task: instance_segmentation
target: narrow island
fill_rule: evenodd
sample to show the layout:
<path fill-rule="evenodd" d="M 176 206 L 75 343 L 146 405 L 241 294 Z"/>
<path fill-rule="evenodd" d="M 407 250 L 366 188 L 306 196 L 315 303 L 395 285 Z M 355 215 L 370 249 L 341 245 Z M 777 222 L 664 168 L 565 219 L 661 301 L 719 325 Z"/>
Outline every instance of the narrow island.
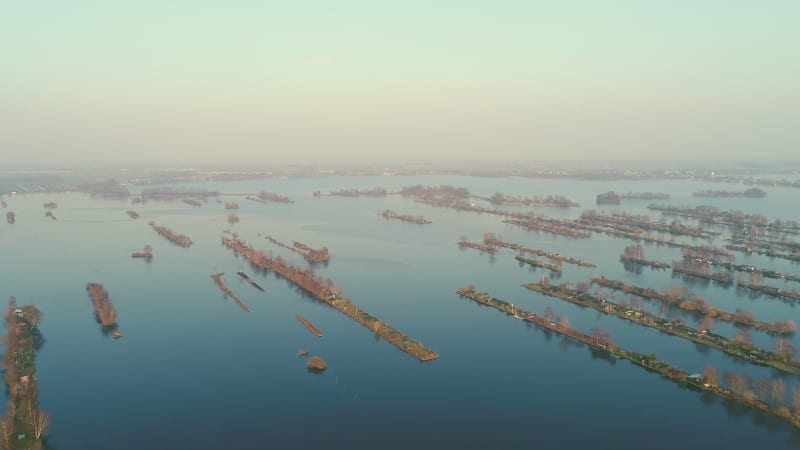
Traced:
<path fill-rule="evenodd" d="M 781 338 L 772 352 L 757 347 L 753 344 L 744 340 L 735 340 L 713 333 L 706 329 L 700 330 L 688 326 L 678 321 L 661 318 L 653 314 L 617 304 L 606 299 L 595 296 L 590 293 L 568 288 L 565 284 L 557 285 L 550 284 L 546 278 L 537 283 L 526 284 L 522 286 L 533 291 L 591 309 L 648 327 L 703 345 L 720 350 L 728 354 L 758 365 L 768 365 L 785 372 L 800 375 L 800 362 L 793 359 L 794 351 L 789 352 L 788 342 Z"/>
<path fill-rule="evenodd" d="M 602 204 L 606 204 L 619 205 L 621 202 L 621 198 L 615 191 L 609 191 L 605 193 L 598 194 L 596 198 L 596 202 L 598 205 Z"/>
<path fill-rule="evenodd" d="M 652 200 L 661 199 L 663 200 L 670 199 L 670 194 L 666 193 L 660 193 L 644 192 L 642 193 L 632 192 L 620 194 L 620 199 L 643 199 Z"/>
<path fill-rule="evenodd" d="M 182 199 L 182 202 L 188 205 L 196 207 L 201 207 L 202 205 L 202 203 L 196 200 L 192 199 Z"/>
<path fill-rule="evenodd" d="M 693 193 L 693 197 L 712 197 L 735 198 L 764 198 L 768 194 L 763 190 L 754 186 L 753 188 L 749 188 L 743 191 L 708 190 L 698 191 Z"/>
<path fill-rule="evenodd" d="M 432 221 L 421 216 L 415 216 L 403 214 L 400 214 L 388 209 L 378 211 L 378 215 L 383 217 L 387 219 L 396 219 L 402 221 L 419 224 L 428 224 L 432 223 Z"/>
<path fill-rule="evenodd" d="M 158 234 L 164 237 L 175 244 L 182 247 L 188 247 L 192 245 L 193 241 L 187 236 L 177 233 L 166 227 L 157 225 L 153 220 L 149 224 Z"/>
<path fill-rule="evenodd" d="M 576 265 L 582 267 L 587 267 L 591 268 L 596 267 L 594 264 L 574 258 L 564 256 L 554 252 L 531 248 L 518 244 L 504 241 L 490 232 L 484 234 L 483 241 L 485 245 L 495 247 L 502 247 L 507 248 L 521 252 L 547 258 L 552 261 L 555 261 L 559 263 L 567 263 Z"/>
<path fill-rule="evenodd" d="M 299 314 L 296 314 L 296 316 L 297 320 L 307 328 L 310 332 L 318 337 L 322 337 L 323 333 L 315 326 L 309 321 L 303 317 Z"/>
<path fill-rule="evenodd" d="M 168 201 L 172 201 L 180 199 L 198 199 L 205 200 L 209 197 L 215 197 L 220 195 L 220 193 L 216 191 L 211 191 L 204 189 L 186 189 L 166 187 L 160 187 L 158 188 L 148 188 L 143 190 L 139 196 L 140 202 L 146 202 L 147 200 Z"/>
<path fill-rule="evenodd" d="M 363 196 L 368 197 L 384 197 L 388 195 L 388 191 L 384 188 L 380 187 L 372 187 L 374 188 L 362 189 L 344 189 L 331 191 L 324 193 L 318 190 L 313 192 L 313 196 L 319 197 L 323 195 L 346 197 L 359 197 Z"/>
<path fill-rule="evenodd" d="M 126 213 L 126 214 L 130 216 L 131 219 L 137 219 L 141 216 L 135 211 L 131 210 L 127 210 Z"/>
<path fill-rule="evenodd" d="M 241 309 L 246 312 L 250 312 L 249 307 L 240 300 L 227 286 L 226 282 L 222 279 L 223 273 L 216 273 L 211 275 L 211 277 L 222 292 L 228 297 L 234 300 Z"/>
<path fill-rule="evenodd" d="M 148 244 L 149 245 L 145 245 L 142 251 L 133 252 L 131 256 L 133 257 L 131 258 L 142 258 L 148 261 L 152 260 L 153 256 L 152 247 Z"/>
<path fill-rule="evenodd" d="M 222 236 L 222 244 L 244 258 L 255 268 L 273 272 L 305 292 L 349 317 L 406 353 L 422 361 L 429 361 L 439 357 L 438 353 L 426 347 L 420 342 L 396 330 L 389 325 L 370 315 L 352 303 L 350 299 L 342 297 L 342 288 L 335 288 L 332 279 L 323 279 L 310 268 L 306 267 L 297 267 L 279 257 L 272 258 L 264 252 L 256 250 L 233 233 L 232 237 Z"/>
<path fill-rule="evenodd" d="M 737 288 L 747 289 L 760 294 L 764 294 L 768 296 L 794 301 L 800 300 L 800 294 L 796 289 L 788 290 L 754 282 L 752 275 L 750 280 L 742 273 L 737 280 Z M 755 276 L 756 280 L 761 277 Z"/>
<path fill-rule="evenodd" d="M 750 214 L 737 210 L 730 210 L 724 211 L 712 206 L 704 205 L 692 207 L 657 204 L 650 204 L 647 209 L 658 211 L 664 216 L 688 217 L 703 223 L 713 225 L 723 225 L 735 230 L 745 227 L 755 227 L 774 232 L 790 234 L 800 234 L 800 223 L 793 221 L 776 220 L 771 222 L 762 214 Z"/>
<path fill-rule="evenodd" d="M 703 298 L 695 295 L 686 297 L 682 287 L 675 285 L 669 287 L 663 292 L 659 292 L 651 288 L 643 288 L 627 284 L 621 281 L 611 280 L 602 276 L 591 278 L 591 283 L 643 298 L 657 300 L 685 311 L 699 314 L 711 318 L 712 321 L 704 321 L 700 327 L 710 332 L 713 326 L 713 318 L 760 330 L 775 334 L 790 334 L 796 330 L 796 324 L 790 320 L 776 320 L 771 323 L 764 322 L 757 320 L 752 312 L 742 309 L 737 309 L 735 313 L 727 312 L 712 306 Z M 579 282 L 577 291 L 588 292 L 588 286 Z M 620 306 L 627 307 L 620 301 Z"/>
<path fill-rule="evenodd" d="M 562 266 L 543 262 L 531 257 L 527 257 L 521 254 L 514 258 L 521 263 L 525 263 L 533 266 L 543 268 L 555 272 L 562 272 Z"/>
<path fill-rule="evenodd" d="M 237 223 L 241 220 L 240 219 L 238 215 L 234 213 L 230 213 L 227 218 L 227 222 L 232 225 Z"/>
<path fill-rule="evenodd" d="M 484 252 L 492 254 L 496 253 L 497 249 L 491 245 L 487 245 L 481 244 L 477 242 L 469 241 L 465 236 L 461 236 L 456 244 L 463 248 L 471 248 L 479 251 L 483 253 Z"/>
<path fill-rule="evenodd" d="M 673 261 L 672 266 L 673 273 L 678 273 L 693 277 L 710 280 L 714 281 L 722 285 L 731 285 L 733 282 L 733 276 L 728 272 L 711 272 L 709 264 L 703 261 L 685 259 L 681 261 Z"/>
<path fill-rule="evenodd" d="M 522 227 L 529 230 L 545 232 L 555 235 L 564 236 L 577 239 L 587 239 L 591 236 L 591 232 L 577 228 L 574 221 L 559 219 L 552 219 L 541 216 L 524 216 L 526 217 L 507 219 L 502 222 Z"/>
<path fill-rule="evenodd" d="M 249 200 L 264 203 L 272 202 L 285 204 L 294 203 L 294 201 L 285 196 L 279 195 L 280 194 L 265 191 L 261 190 L 256 196 L 251 196 L 245 197 Z"/>
<path fill-rule="evenodd" d="M 249 284 L 259 291 L 264 292 L 265 290 L 257 283 L 250 277 L 242 271 L 241 270 L 236 273 Z"/>
<path fill-rule="evenodd" d="M 619 237 L 628 237 L 623 233 L 629 233 L 638 234 L 644 232 L 659 232 L 667 234 L 687 236 L 692 238 L 709 239 L 718 235 L 721 233 L 707 231 L 699 227 L 688 226 L 676 221 L 674 221 L 668 224 L 660 221 L 651 221 L 649 216 L 623 213 L 601 214 L 591 210 L 587 210 L 582 213 L 580 218 L 576 220 L 577 225 L 585 227 L 592 231 L 605 232 L 605 230 L 599 229 L 594 229 L 591 227 L 607 227 L 612 232 L 616 231 L 622 233 Z"/>
<path fill-rule="evenodd" d="M 490 197 L 477 195 L 471 195 L 470 197 L 476 199 L 486 201 L 496 205 L 534 206 L 541 207 L 559 207 L 563 208 L 580 207 L 579 203 L 570 200 L 564 196 L 560 195 L 536 196 L 532 199 L 528 197 L 508 196 L 499 192 L 497 192 Z"/>
<path fill-rule="evenodd" d="M 21 449 L 42 450 L 46 448 L 44 434 L 50 426 L 51 418 L 49 413 L 39 408 L 38 391 L 39 380 L 36 374 L 36 351 L 44 340 L 37 326 L 42 314 L 32 303 L 18 308 L 15 300 L 12 296 L 5 314 L 6 324 L 5 344 L 6 350 L 2 360 L 3 378 L 9 400 L 6 415 L 0 418 L 0 447 L 7 449 Z"/>
<path fill-rule="evenodd" d="M 669 264 L 653 260 L 649 260 L 644 257 L 644 248 L 639 244 L 625 247 L 622 255 L 620 255 L 620 259 L 625 265 L 626 269 L 630 269 L 629 265 L 642 265 L 651 267 L 654 269 L 666 269 L 671 268 Z"/>
<path fill-rule="evenodd" d="M 773 415 L 785 420 L 795 427 L 800 428 L 800 407 L 790 411 L 784 406 L 775 406 L 753 395 L 746 395 L 747 384 L 738 382 L 726 387 L 717 384 L 716 371 L 711 365 L 705 368 L 702 375 L 691 375 L 678 367 L 657 359 L 657 355 L 640 353 L 622 347 L 613 342 L 609 334 L 596 327 L 592 329 L 592 336 L 588 335 L 572 328 L 564 316 L 554 323 L 551 312 L 542 317 L 533 312 L 525 311 L 518 306 L 493 297 L 488 293 L 478 293 L 473 285 L 456 291 L 459 296 L 498 310 L 525 322 L 531 323 L 572 340 L 585 344 L 592 349 L 607 353 L 616 358 L 626 360 L 636 366 L 661 375 L 673 382 L 713 393 L 719 396 Z M 730 381 L 738 380 L 738 377 L 729 377 Z M 778 403 L 782 405 L 785 399 L 781 399 Z"/>
<path fill-rule="evenodd" d="M 102 284 L 91 282 L 87 284 L 86 288 L 92 298 L 96 321 L 101 325 L 101 332 L 105 335 L 109 334 L 115 339 L 119 339 L 123 335 L 118 331 L 117 317 L 117 313 L 108 295 L 108 292 L 104 289 Z"/>
<path fill-rule="evenodd" d="M 239 209 L 239 204 L 235 202 L 226 202 L 224 206 L 226 210 L 234 210 Z"/>
<path fill-rule="evenodd" d="M 266 239 L 270 242 L 280 247 L 282 247 L 295 253 L 303 257 L 308 262 L 313 263 L 326 262 L 330 260 L 329 251 L 327 247 L 323 247 L 320 249 L 315 249 L 310 247 L 302 242 L 294 241 L 291 246 L 276 239 L 271 236 L 267 236 Z"/>

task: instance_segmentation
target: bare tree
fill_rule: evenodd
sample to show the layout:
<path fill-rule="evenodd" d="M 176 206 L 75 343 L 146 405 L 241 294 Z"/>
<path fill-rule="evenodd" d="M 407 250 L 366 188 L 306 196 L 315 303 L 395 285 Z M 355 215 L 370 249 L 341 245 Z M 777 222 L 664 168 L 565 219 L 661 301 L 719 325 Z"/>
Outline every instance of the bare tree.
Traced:
<path fill-rule="evenodd" d="M 711 309 L 710 306 L 707 301 L 703 298 L 699 296 L 695 295 L 692 299 L 698 309 L 699 310 L 705 313 L 706 313 Z"/>
<path fill-rule="evenodd" d="M 735 393 L 735 394 L 742 395 L 747 388 L 746 381 L 744 377 L 739 374 L 735 372 L 727 372 L 725 375 L 725 379 L 729 389 Z"/>
<path fill-rule="evenodd" d="M 752 336 L 749 330 L 739 330 L 734 337 L 734 341 L 741 344 L 752 345 Z"/>
<path fill-rule="evenodd" d="M 795 322 L 791 320 L 784 321 L 780 320 L 776 320 L 773 322 L 773 326 L 778 333 L 788 333 L 793 332 L 798 328 Z"/>
<path fill-rule="evenodd" d="M 51 418 L 49 413 L 43 410 L 33 409 L 30 415 L 31 424 L 34 430 L 35 437 L 37 441 L 40 440 L 43 433 L 46 432 L 50 425 Z"/>
<path fill-rule="evenodd" d="M 682 286 L 675 284 L 670 284 L 665 291 L 665 295 L 671 298 L 675 299 L 680 297 L 684 295 L 685 290 Z"/>
<path fill-rule="evenodd" d="M 560 316 L 558 319 L 558 323 L 559 327 L 566 329 L 572 329 L 571 324 L 567 316 Z"/>
<path fill-rule="evenodd" d="M 697 329 L 701 331 L 711 332 L 715 324 L 715 320 L 711 317 L 705 316 L 699 320 L 697 325 Z"/>
<path fill-rule="evenodd" d="M 772 398 L 774 403 L 778 406 L 785 404 L 785 389 L 783 381 L 779 378 L 777 378 L 772 380 Z"/>
<path fill-rule="evenodd" d="M 767 378 L 759 378 L 755 384 L 755 391 L 759 400 L 763 401 L 766 403 L 771 392 L 771 380 Z"/>
<path fill-rule="evenodd" d="M 742 323 L 752 323 L 755 321 L 755 317 L 754 313 L 748 310 L 741 309 L 737 308 L 735 316 L 734 321 Z"/>
<path fill-rule="evenodd" d="M 599 343 L 603 333 L 601 329 L 598 327 L 593 327 L 591 330 L 593 340 L 594 340 L 595 344 Z"/>
<path fill-rule="evenodd" d="M 614 342 L 610 333 L 602 333 L 601 337 L 600 338 L 600 342 L 606 346 L 607 350 L 613 352 L 615 348 L 615 342 Z"/>
<path fill-rule="evenodd" d="M 708 365 L 702 369 L 702 374 L 708 384 L 713 386 L 717 384 L 718 375 L 717 370 L 714 366 Z"/>
<path fill-rule="evenodd" d="M 14 420 L 12 416 L 4 416 L 0 421 L 0 432 L 2 433 L 3 443 L 2 441 L 3 447 L 1 448 L 6 448 L 10 449 L 13 448 L 12 440 L 14 437 L 14 427 L 13 420 Z M 12 404 L 10 401 L 9 406 L 9 411 L 13 410 L 12 409 Z"/>
<path fill-rule="evenodd" d="M 791 360 L 796 354 L 796 350 L 794 346 L 784 339 L 782 337 L 775 345 L 773 348 L 773 353 L 778 357 L 785 361 Z"/>
<path fill-rule="evenodd" d="M 548 322 L 552 322 L 553 312 L 552 306 L 548 305 L 545 311 L 545 318 Z"/>

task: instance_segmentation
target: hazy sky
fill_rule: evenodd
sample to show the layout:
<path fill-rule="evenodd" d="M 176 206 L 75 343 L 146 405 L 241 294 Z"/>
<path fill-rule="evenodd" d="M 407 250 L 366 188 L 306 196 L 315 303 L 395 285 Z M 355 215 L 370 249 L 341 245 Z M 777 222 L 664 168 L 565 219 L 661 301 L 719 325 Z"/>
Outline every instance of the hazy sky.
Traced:
<path fill-rule="evenodd" d="M 429 0 L 305 1 L 36 1 L 5 1 L 0 9 L 0 163 L 141 161 L 272 161 L 345 158 L 397 158 L 430 159 L 486 157 L 545 159 L 621 158 L 754 157 L 791 158 L 800 152 L 800 0 L 509 1 Z"/>

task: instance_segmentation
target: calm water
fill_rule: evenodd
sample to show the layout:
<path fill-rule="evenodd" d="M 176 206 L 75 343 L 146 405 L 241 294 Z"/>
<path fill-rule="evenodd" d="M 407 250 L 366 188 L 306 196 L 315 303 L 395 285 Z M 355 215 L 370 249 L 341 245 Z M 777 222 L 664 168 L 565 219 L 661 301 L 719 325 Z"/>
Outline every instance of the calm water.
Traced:
<path fill-rule="evenodd" d="M 778 420 L 675 385 L 631 365 L 592 354 L 588 349 L 458 297 L 453 291 L 472 283 L 496 296 L 541 313 L 549 305 L 584 332 L 596 325 L 610 332 L 619 346 L 652 353 L 693 373 L 713 363 L 720 373 L 733 370 L 759 377 L 783 377 L 788 387 L 798 385 L 798 378 L 740 362 L 717 351 L 530 292 L 519 286 L 548 274 L 520 266 L 509 249 L 490 257 L 454 245 L 460 234 L 477 241 L 490 230 L 507 240 L 595 262 L 595 270 L 566 265 L 559 281 L 584 281 L 594 274 L 661 289 L 674 282 L 669 271 L 626 272 L 617 258 L 629 241 L 595 235 L 589 240 L 577 240 L 526 231 L 505 225 L 496 217 L 429 207 L 398 196 L 383 198 L 312 197 L 312 191 L 379 186 L 394 188 L 415 184 L 464 186 L 475 194 L 564 195 L 583 204 L 580 209 L 535 208 L 549 216 L 576 217 L 582 209 L 595 209 L 594 196 L 607 190 L 669 192 L 675 205 L 708 204 L 800 221 L 796 205 L 800 192 L 784 188 L 770 189 L 767 199 L 693 199 L 690 193 L 702 189 L 741 189 L 745 187 L 687 182 L 596 182 L 446 177 L 290 179 L 198 184 L 200 188 L 239 193 L 267 190 L 291 196 L 296 204 L 263 204 L 225 196 L 222 201 L 239 201 L 241 223 L 230 227 L 223 205 L 212 199 L 199 209 L 179 202 L 133 205 L 143 217 L 131 221 L 123 211 L 132 207 L 125 201 L 94 199 L 76 193 L 6 197 L 18 224 L 0 226 L 0 297 L 34 301 L 45 314 L 40 326 L 46 341 L 37 357 L 41 407 L 54 415 L 49 442 L 58 449 L 229 448 L 433 449 L 598 448 L 723 448 L 792 448 L 800 446 L 800 434 Z M 298 256 L 267 243 L 264 235 L 330 248 L 331 262 L 317 271 L 341 284 L 356 305 L 440 352 L 441 359 L 422 364 L 324 304 L 304 296 L 284 281 L 246 269 L 268 292 L 258 292 L 235 276 L 244 263 L 220 244 L 221 232 L 230 228 L 258 247 L 303 263 Z M 723 310 L 751 309 L 760 320 L 800 319 L 793 305 L 766 297 L 754 299 L 730 289 L 698 284 L 690 288 Z M 117 307 L 123 339 L 117 341 L 101 336 L 85 286 L 90 281 L 103 283 Z M 187 249 L 174 246 L 145 225 L 150 219 L 191 237 L 196 244 Z M 424 226 L 382 219 L 375 212 L 382 208 L 429 217 L 434 224 Z M 328 361 L 329 369 L 321 375 L 310 374 L 296 352 L 305 346 Z M 800 265 L 762 257 L 737 255 L 737 261 L 797 274 Z M 247 314 L 222 295 L 209 276 L 224 271 L 230 288 L 253 310 Z M 669 262 L 680 257 L 679 250 L 646 246 L 646 257 Z M 326 333 L 317 339 L 294 319 L 299 312 Z M 647 200 L 624 201 L 621 210 L 647 214 Z M 156 255 L 151 263 L 129 257 L 148 243 Z M 56 222 L 44 217 L 43 202 L 57 201 Z M 775 338 L 753 331 L 757 344 L 772 347 Z M 733 336 L 737 329 L 719 322 L 714 331 Z M 658 304 L 645 302 L 647 309 L 658 310 Z"/>

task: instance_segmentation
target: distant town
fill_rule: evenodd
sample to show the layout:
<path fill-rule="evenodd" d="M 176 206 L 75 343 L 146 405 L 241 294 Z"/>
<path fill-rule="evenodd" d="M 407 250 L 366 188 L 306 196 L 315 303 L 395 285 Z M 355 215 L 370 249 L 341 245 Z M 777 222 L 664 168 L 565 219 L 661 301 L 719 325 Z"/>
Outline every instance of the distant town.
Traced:
<path fill-rule="evenodd" d="M 0 171 L 0 194 L 76 191 L 104 195 L 128 195 L 127 185 L 143 185 L 284 178 L 400 176 L 431 176 L 440 175 L 486 177 L 517 177 L 537 179 L 614 180 L 644 181 L 649 180 L 684 180 L 758 186 L 800 188 L 800 167 L 777 164 L 773 165 L 741 164 L 720 169 L 711 168 L 704 164 L 682 166 L 671 163 L 669 168 L 652 168 L 656 163 L 642 163 L 642 168 L 622 161 L 617 167 L 607 167 L 608 163 L 590 167 L 585 163 L 499 163 L 495 162 L 466 164 L 462 162 L 449 165 L 444 162 L 420 162 L 416 163 L 378 163 L 278 164 L 267 167 L 217 167 L 205 166 L 183 167 L 149 167 L 63 168 L 21 167 L 17 169 Z M 734 196 L 758 196 L 759 190 L 748 189 L 740 192 L 724 190 L 697 193 L 696 195 Z"/>

